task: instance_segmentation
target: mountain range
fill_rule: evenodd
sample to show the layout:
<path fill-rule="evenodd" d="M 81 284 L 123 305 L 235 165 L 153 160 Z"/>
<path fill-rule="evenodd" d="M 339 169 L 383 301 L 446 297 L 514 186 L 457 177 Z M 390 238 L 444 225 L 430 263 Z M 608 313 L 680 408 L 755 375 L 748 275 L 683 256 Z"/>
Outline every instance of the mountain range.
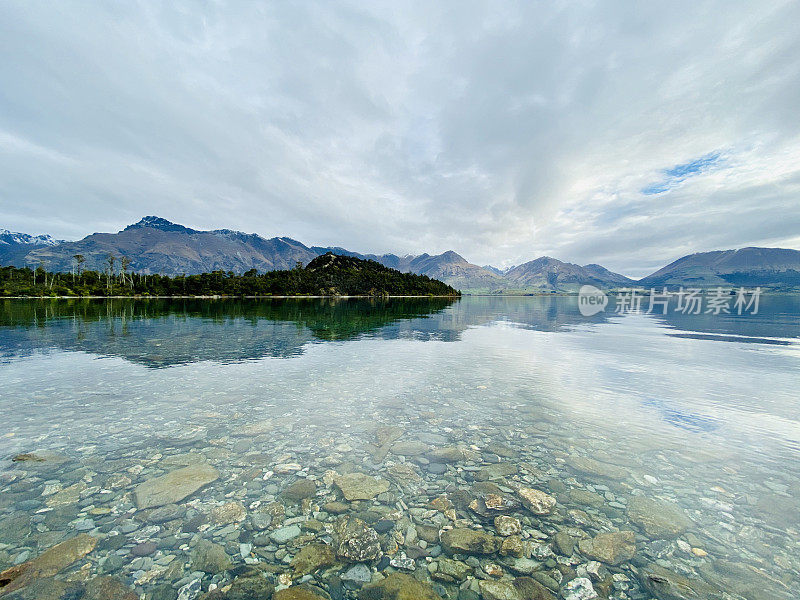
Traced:
<path fill-rule="evenodd" d="M 338 247 L 309 246 L 288 237 L 268 238 L 225 229 L 206 231 L 191 229 L 159 217 L 148 216 L 116 233 L 94 233 L 78 241 L 60 241 L 48 236 L 34 236 L 0 230 L 0 265 L 31 266 L 43 265 L 47 270 L 68 271 L 75 268 L 75 254 L 85 258 L 83 268 L 102 270 L 107 267 L 107 256 L 126 257 L 130 262 L 128 270 L 141 273 L 190 274 L 220 270 L 242 273 L 251 269 L 262 271 L 293 268 L 298 263 L 304 265 L 327 252 L 376 261 L 390 268 L 430 276 L 468 293 L 526 293 L 548 291 L 576 291 L 581 285 L 588 284 L 601 288 L 680 286 L 756 285 L 782 287 L 800 287 L 800 251 L 787 249 L 751 248 L 700 253 L 683 257 L 642 279 L 636 281 L 596 264 L 580 265 L 565 262 L 549 257 L 542 257 L 508 269 L 474 265 L 452 250 L 436 255 L 363 254 Z"/>
<path fill-rule="evenodd" d="M 0 265 L 21 265 L 25 260 L 26 255 L 35 249 L 54 246 L 63 242 L 62 240 L 57 240 L 48 235 L 43 235 L 35 236 L 23 233 L 17 233 L 4 229 L 0 229 Z"/>
<path fill-rule="evenodd" d="M 749 247 L 740 249 L 697 253 L 683 257 L 642 279 L 637 283 L 645 287 L 676 286 L 714 287 L 719 286 L 765 286 L 800 287 L 800 251 L 790 249 Z"/>

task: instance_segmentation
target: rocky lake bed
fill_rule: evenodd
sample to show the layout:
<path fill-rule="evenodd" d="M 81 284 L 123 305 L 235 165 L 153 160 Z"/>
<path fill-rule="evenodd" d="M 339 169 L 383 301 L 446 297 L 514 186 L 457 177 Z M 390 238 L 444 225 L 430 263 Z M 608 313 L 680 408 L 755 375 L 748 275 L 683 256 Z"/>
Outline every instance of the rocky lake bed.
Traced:
<path fill-rule="evenodd" d="M 567 445 L 556 424 L 458 423 L 431 412 L 376 427 L 365 420 L 334 436 L 296 414 L 258 422 L 212 414 L 194 428 L 115 452 L 101 453 L 97 446 L 30 452 L 11 457 L 0 475 L 0 596 L 11 598 L 85 598 L 174 600 L 351 598 L 399 600 L 446 598 L 462 600 L 587 599 L 797 598 L 797 525 L 783 530 L 766 522 L 775 513 L 737 486 L 738 471 L 712 457 L 692 457 L 683 467 L 712 473 L 718 484 L 702 490 L 686 489 L 682 470 L 660 459 L 658 451 L 641 459 L 640 470 L 611 462 L 600 447 L 589 453 Z M 789 502 L 782 484 L 773 483 L 775 503 Z M 740 552 L 739 538 L 756 538 L 751 552 Z"/>

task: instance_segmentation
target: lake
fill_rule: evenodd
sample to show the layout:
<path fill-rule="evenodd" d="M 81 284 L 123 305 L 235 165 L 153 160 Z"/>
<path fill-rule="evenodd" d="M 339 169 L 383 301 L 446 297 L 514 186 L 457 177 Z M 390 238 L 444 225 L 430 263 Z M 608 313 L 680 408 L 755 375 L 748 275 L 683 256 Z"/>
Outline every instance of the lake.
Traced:
<path fill-rule="evenodd" d="M 284 598 L 357 598 L 360 588 L 396 572 L 361 597 L 394 599 L 388 581 L 406 590 L 401 598 L 548 598 L 709 598 L 788 599 L 800 596 L 800 299 L 779 295 L 762 297 L 758 314 L 615 314 L 612 306 L 590 318 L 580 315 L 576 297 L 466 297 L 459 299 L 329 300 L 0 300 L 0 570 L 23 564 L 57 543 L 58 567 L 0 579 L 0 597 L 79 598 L 70 590 L 105 574 L 106 598 L 125 598 L 121 583 L 154 600 L 190 600 L 211 590 L 208 598 L 267 598 L 272 586 L 310 593 Z"/>

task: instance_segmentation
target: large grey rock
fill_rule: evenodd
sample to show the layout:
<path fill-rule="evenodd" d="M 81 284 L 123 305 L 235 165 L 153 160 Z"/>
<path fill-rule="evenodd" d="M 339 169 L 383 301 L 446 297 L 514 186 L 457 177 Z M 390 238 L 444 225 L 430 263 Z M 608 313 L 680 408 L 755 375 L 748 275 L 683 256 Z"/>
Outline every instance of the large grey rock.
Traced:
<path fill-rule="evenodd" d="M 277 529 L 270 533 L 269 537 L 277 544 L 284 544 L 297 537 L 301 534 L 301 528 L 297 525 L 292 525 Z"/>
<path fill-rule="evenodd" d="M 243 521 L 247 515 L 247 511 L 241 502 L 233 501 L 215 507 L 211 510 L 210 515 L 211 521 L 218 525 L 224 525 Z"/>
<path fill-rule="evenodd" d="M 316 493 L 316 486 L 314 482 L 308 479 L 299 479 L 285 488 L 281 494 L 282 497 L 291 502 L 299 502 L 306 498 L 314 497 Z"/>
<path fill-rule="evenodd" d="M 542 516 L 550 514 L 554 511 L 556 504 L 555 498 L 542 491 L 531 488 L 519 488 L 518 494 L 524 506 L 536 515 Z"/>
<path fill-rule="evenodd" d="M 342 581 L 347 581 L 358 584 L 370 583 L 372 577 L 372 573 L 368 567 L 362 563 L 360 563 L 353 566 L 344 573 L 341 577 Z"/>
<path fill-rule="evenodd" d="M 640 580 L 645 589 L 659 600 L 721 600 L 728 597 L 703 581 L 688 578 L 673 572 L 656 564 L 652 564 L 639 573 Z"/>
<path fill-rule="evenodd" d="M 48 507 L 54 508 L 78 503 L 81 499 L 81 495 L 88 487 L 86 483 L 81 481 L 64 488 L 46 499 L 46 503 Z"/>
<path fill-rule="evenodd" d="M 345 475 L 337 476 L 334 480 L 335 485 L 340 489 L 346 500 L 350 501 L 359 500 L 369 500 L 380 494 L 389 490 L 390 486 L 388 481 L 369 476 L 361 473 L 351 473 Z"/>
<path fill-rule="evenodd" d="M 576 542 L 575 538 L 565 531 L 558 531 L 553 537 L 553 545 L 555 550 L 559 553 L 566 556 L 571 556 L 574 550 L 575 542 Z"/>
<path fill-rule="evenodd" d="M 556 600 L 555 596 L 541 583 L 529 577 L 518 577 L 513 582 L 514 586 L 517 590 L 522 600 Z"/>
<path fill-rule="evenodd" d="M 85 556 L 94 549 L 97 543 L 97 538 L 84 534 L 80 534 L 50 548 L 34 559 L 12 567 L 0 573 L 0 596 L 22 588 L 39 579 L 52 577 L 79 559 Z"/>
<path fill-rule="evenodd" d="M 335 527 L 336 555 L 340 558 L 352 562 L 363 562 L 375 559 L 382 555 L 380 540 L 378 533 L 363 521 L 354 517 L 345 517 L 338 522 Z"/>
<path fill-rule="evenodd" d="M 479 585 L 482 596 L 484 600 L 555 600 L 555 598 L 545 587 L 533 579 L 526 577 L 522 577 L 509 581 L 496 581 L 490 580 L 480 581 Z"/>
<path fill-rule="evenodd" d="M 388 444 L 391 444 L 400 438 L 405 432 L 403 428 L 398 426 L 393 426 L 379 426 L 375 433 L 378 446 L 384 446 Z"/>
<path fill-rule="evenodd" d="M 570 490 L 569 494 L 570 500 L 582 508 L 587 507 L 598 507 L 603 506 L 606 502 L 602 495 L 583 489 L 577 488 Z"/>
<path fill-rule="evenodd" d="M 191 553 L 191 566 L 193 571 L 202 571 L 211 574 L 216 574 L 230 569 L 232 565 L 223 547 L 207 540 L 199 540 Z"/>
<path fill-rule="evenodd" d="M 691 526 L 692 522 L 678 506 L 670 503 L 653 500 L 639 496 L 635 496 L 628 502 L 628 517 L 630 521 L 642 528 L 649 537 L 669 539 L 677 537 L 683 533 Z"/>
<path fill-rule="evenodd" d="M 23 513 L 18 513 L 10 517 L 0 520 L 0 543 L 17 544 L 21 542 L 30 535 L 31 526 L 30 515 Z"/>
<path fill-rule="evenodd" d="M 327 600 L 326 597 L 306 587 L 293 586 L 286 589 L 280 590 L 273 595 L 272 600 Z"/>
<path fill-rule="evenodd" d="M 195 578 L 183 586 L 178 591 L 178 595 L 177 600 L 193 600 L 197 599 L 202 591 L 202 582 L 200 578 Z"/>
<path fill-rule="evenodd" d="M 359 594 L 359 600 L 442 600 L 429 584 L 417 580 L 409 575 L 398 573 L 392 573 L 382 580 L 365 586 Z"/>
<path fill-rule="evenodd" d="M 580 552 L 592 559 L 611 565 L 618 565 L 633 558 L 636 553 L 636 546 L 635 535 L 633 531 L 620 531 L 622 532 L 605 533 L 599 534 L 593 538 L 585 539 L 580 540 L 578 544 Z"/>
<path fill-rule="evenodd" d="M 4 595 L 0 585 L 0 597 L 16 600 L 61 600 L 77 598 L 82 598 L 85 591 L 83 584 L 79 582 L 66 582 L 50 577 L 38 579 L 32 581 L 24 588 L 7 596 Z"/>
<path fill-rule="evenodd" d="M 397 455 L 412 456 L 419 456 L 426 453 L 430 448 L 430 446 L 422 442 L 410 440 L 412 441 L 399 441 L 394 443 L 391 448 L 391 452 Z"/>
<path fill-rule="evenodd" d="M 599 597 L 598 595 L 589 579 L 584 577 L 579 577 L 573 579 L 565 584 L 561 590 L 562 597 L 566 600 L 593 600 Z"/>
<path fill-rule="evenodd" d="M 485 580 L 479 582 L 479 586 L 481 594 L 484 600 L 521 600 L 520 596 L 516 589 L 510 581 L 501 581 Z"/>
<path fill-rule="evenodd" d="M 158 524 L 181 518 L 185 512 L 184 508 L 175 504 L 167 504 L 154 510 L 148 515 L 147 520 L 150 523 Z"/>
<path fill-rule="evenodd" d="M 182 468 L 144 482 L 137 486 L 134 492 L 137 505 L 139 509 L 153 508 L 179 502 L 192 494 L 204 486 L 216 480 L 219 476 L 218 471 L 210 465 L 201 463 Z"/>
<path fill-rule="evenodd" d="M 489 481 L 499 479 L 513 475 L 517 473 L 517 469 L 516 465 L 510 462 L 501 462 L 485 466 L 475 473 L 475 479 L 478 481 Z"/>
<path fill-rule="evenodd" d="M 254 513 L 250 516 L 250 521 L 252 526 L 254 530 L 259 531 L 263 531 L 269 528 L 272 522 L 272 516 L 266 513 L 258 512 Z"/>
<path fill-rule="evenodd" d="M 567 459 L 567 464 L 575 470 L 585 474 L 612 480 L 621 480 L 627 478 L 628 474 L 627 470 L 623 468 L 596 460 L 588 457 L 572 456 Z"/>
<path fill-rule="evenodd" d="M 473 568 L 462 562 L 442 557 L 438 558 L 438 569 L 432 574 L 435 578 L 447 581 L 462 582 L 472 573 Z"/>
<path fill-rule="evenodd" d="M 520 534 L 522 530 L 520 522 L 516 517 L 505 515 L 500 515 L 494 518 L 494 522 L 495 528 L 498 534 L 502 536 L 508 536 Z"/>
<path fill-rule="evenodd" d="M 436 448 L 430 451 L 427 456 L 433 463 L 455 463 L 460 462 L 466 459 L 467 453 L 464 449 L 455 446 Z"/>
<path fill-rule="evenodd" d="M 458 528 L 445 531 L 440 535 L 443 548 L 450 554 L 458 554 L 456 553 L 483 555 L 496 553 L 500 547 L 500 540 L 486 532 L 463 528 Z"/>
<path fill-rule="evenodd" d="M 725 560 L 717 560 L 713 562 L 713 571 L 707 568 L 702 569 L 703 576 L 709 584 L 729 592 L 737 594 L 749 600 L 796 600 L 800 595 L 800 590 L 796 582 L 789 583 L 773 577 L 768 572 L 757 567 L 752 564 Z"/>
<path fill-rule="evenodd" d="M 262 573 L 256 569 L 246 571 L 237 577 L 232 581 L 231 588 L 225 596 L 225 600 L 253 600 L 270 598 L 274 590 L 274 585 L 264 577 Z"/>
<path fill-rule="evenodd" d="M 328 544 L 309 544 L 305 546 L 295 555 L 290 564 L 296 575 L 301 576 L 313 573 L 317 570 L 323 567 L 329 566 L 335 563 L 335 558 L 333 549 Z"/>
<path fill-rule="evenodd" d="M 110 576 L 100 576 L 89 580 L 86 584 L 83 600 L 139 600 L 139 595 L 117 578 Z"/>
<path fill-rule="evenodd" d="M 29 453 L 19 454 L 11 458 L 12 462 L 21 463 L 25 463 L 26 468 L 36 467 L 42 465 L 57 466 L 69 461 L 69 457 L 49 450 L 38 450 Z"/>

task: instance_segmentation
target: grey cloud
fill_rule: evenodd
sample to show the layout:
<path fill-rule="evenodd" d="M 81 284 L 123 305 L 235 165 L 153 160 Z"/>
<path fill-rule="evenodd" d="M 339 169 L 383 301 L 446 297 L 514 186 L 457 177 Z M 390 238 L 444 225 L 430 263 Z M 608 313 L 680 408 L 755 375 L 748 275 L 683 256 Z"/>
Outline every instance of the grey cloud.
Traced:
<path fill-rule="evenodd" d="M 800 16 L 797 3 L 701 2 L 657 3 L 328 3 L 36 3 L 4 2 L 0 36 L 0 227 L 73 238 L 98 230 L 116 230 L 146 214 L 157 214 L 199 229 L 225 227 L 374 252 L 458 251 L 477 264 L 513 264 L 544 254 L 579 263 L 598 262 L 634 276 L 688 251 L 766 243 L 798 246 L 800 145 L 800 43 L 791 26 Z M 663 170 L 723 150 L 726 168 L 698 174 L 653 197 L 641 190 L 663 178 Z"/>

